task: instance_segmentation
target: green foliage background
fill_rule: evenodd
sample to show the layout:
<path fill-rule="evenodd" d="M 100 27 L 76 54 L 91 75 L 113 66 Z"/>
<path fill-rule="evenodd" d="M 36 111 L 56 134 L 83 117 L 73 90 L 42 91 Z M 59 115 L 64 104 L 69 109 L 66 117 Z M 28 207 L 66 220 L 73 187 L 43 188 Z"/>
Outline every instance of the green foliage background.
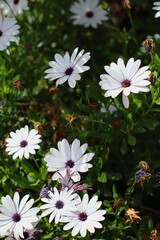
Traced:
<path fill-rule="evenodd" d="M 56 147 L 58 141 L 65 137 L 71 142 L 77 137 L 82 143 L 88 142 L 90 151 L 96 154 L 92 161 L 93 167 L 88 173 L 82 175 L 82 179 L 87 179 L 87 184 L 92 185 L 93 191 L 89 191 L 90 196 L 97 194 L 103 203 L 103 208 L 107 210 L 106 219 L 103 223 L 103 229 L 97 230 L 95 234 L 88 234 L 85 239 L 114 240 L 118 239 L 129 240 L 147 240 L 151 231 L 155 229 L 160 230 L 160 222 L 159 189 L 154 187 L 156 183 L 155 174 L 160 168 L 159 154 L 160 142 L 160 79 L 159 75 L 160 69 L 160 40 L 155 40 L 157 55 L 147 54 L 139 48 L 148 35 L 153 35 L 159 31 L 159 19 L 155 19 L 152 8 L 154 1 L 131 0 L 131 10 L 123 9 L 120 1 L 100 1 L 106 12 L 109 8 L 110 19 L 96 29 L 73 26 L 69 9 L 73 1 L 69 0 L 62 1 L 44 0 L 29 0 L 29 10 L 22 15 L 16 16 L 20 29 L 20 45 L 12 44 L 8 49 L 8 53 L 4 51 L 0 53 L 0 101 L 4 102 L 0 113 L 1 123 L 0 140 L 1 148 L 0 169 L 1 197 L 7 194 L 12 195 L 18 188 L 22 195 L 29 193 L 35 200 L 35 204 L 41 205 L 39 193 L 43 185 L 51 182 L 51 175 L 47 171 L 46 165 L 43 159 L 51 147 Z M 112 61 L 116 62 L 119 57 L 123 58 L 126 63 L 130 57 L 142 60 L 142 65 L 149 65 L 156 78 L 155 84 L 150 87 L 150 93 L 130 94 L 130 107 L 126 110 L 122 104 L 120 95 L 115 99 L 105 98 L 99 84 L 100 74 L 104 73 L 104 65 L 109 65 Z M 91 58 L 89 62 L 90 70 L 81 75 L 82 79 L 78 83 L 75 89 L 71 89 L 66 82 L 60 88 L 60 92 L 52 95 L 48 92 L 51 87 L 55 87 L 55 83 L 44 79 L 44 71 L 49 68 L 48 62 L 54 59 L 54 54 L 59 53 L 63 55 L 67 50 L 70 54 L 77 47 L 91 53 Z M 24 127 L 27 123 L 32 130 L 38 124 L 42 126 L 44 132 L 40 150 L 28 160 L 24 159 L 13 160 L 5 151 L 5 139 L 11 131 Z M 70 232 L 63 232 L 62 224 L 49 224 L 46 216 L 39 224 L 43 228 L 42 239 L 52 239 L 58 236 L 67 239 L 72 239 Z M 152 176 L 148 183 L 141 186 L 135 182 L 135 172 L 140 169 L 139 161 L 145 161 L 149 164 Z M 126 222 L 125 212 L 129 207 L 140 211 L 141 220 L 139 224 Z M 25 91 L 19 92 L 13 86 L 13 82 L 18 79 L 25 84 Z M 94 110 L 90 105 L 96 102 L 100 105 L 105 104 L 106 112 L 101 112 L 99 108 Z M 67 124 L 67 120 L 73 113 L 77 118 L 72 127 Z M 119 198 L 123 199 L 120 208 L 113 209 L 112 204 Z M 118 106 L 118 110 L 111 115 L 108 109 L 111 103 Z M 78 235 L 75 239 L 82 239 Z"/>

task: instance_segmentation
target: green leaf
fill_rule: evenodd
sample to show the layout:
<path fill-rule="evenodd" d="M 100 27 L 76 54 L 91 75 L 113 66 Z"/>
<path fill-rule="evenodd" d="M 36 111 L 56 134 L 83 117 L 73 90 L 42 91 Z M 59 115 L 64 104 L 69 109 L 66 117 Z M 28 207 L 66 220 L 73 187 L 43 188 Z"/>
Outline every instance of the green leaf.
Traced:
<path fill-rule="evenodd" d="M 29 187 L 29 183 L 25 177 L 21 175 L 17 174 L 14 174 L 10 176 L 10 178 L 12 182 L 14 185 L 23 189 L 28 188 Z"/>
<path fill-rule="evenodd" d="M 128 137 L 128 144 L 131 146 L 135 146 L 136 144 L 136 138 L 133 136 L 129 134 Z"/>
<path fill-rule="evenodd" d="M 105 172 L 101 172 L 98 177 L 98 181 L 104 183 L 108 182 L 107 181 L 107 174 Z"/>

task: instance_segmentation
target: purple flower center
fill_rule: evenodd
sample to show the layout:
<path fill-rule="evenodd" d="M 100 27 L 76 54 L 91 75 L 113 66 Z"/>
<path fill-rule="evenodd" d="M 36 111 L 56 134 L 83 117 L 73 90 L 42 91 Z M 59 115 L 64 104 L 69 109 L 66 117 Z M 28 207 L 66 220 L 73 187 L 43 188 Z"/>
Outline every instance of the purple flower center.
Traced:
<path fill-rule="evenodd" d="M 129 87 L 131 84 L 130 80 L 126 79 L 121 82 L 122 87 L 127 88 L 125 87 Z"/>
<path fill-rule="evenodd" d="M 74 69 L 71 67 L 67 68 L 65 71 L 65 75 L 71 75 Z"/>
<path fill-rule="evenodd" d="M 67 167 L 73 168 L 75 164 L 74 161 L 70 160 L 69 159 L 66 163 L 66 167 L 69 166 Z"/>
<path fill-rule="evenodd" d="M 21 217 L 19 213 L 16 213 L 12 216 L 12 220 L 15 222 L 19 222 L 21 219 Z"/>
<path fill-rule="evenodd" d="M 81 212 L 79 215 L 79 220 L 82 221 L 86 221 L 88 217 L 88 216 L 85 212 Z"/>
<path fill-rule="evenodd" d="M 13 2 L 16 6 L 19 2 L 19 0 L 13 0 Z"/>
<path fill-rule="evenodd" d="M 28 239 L 29 235 L 30 234 L 26 231 L 23 232 L 24 238 L 21 239 Z"/>
<path fill-rule="evenodd" d="M 59 200 L 60 201 L 57 201 L 55 206 L 57 207 L 55 208 L 62 209 L 64 205 L 64 203 L 63 202 Z"/>
<path fill-rule="evenodd" d="M 86 11 L 86 17 L 91 18 L 93 17 L 94 13 L 92 11 L 88 11 L 87 13 Z"/>
<path fill-rule="evenodd" d="M 20 146 L 23 148 L 27 146 L 28 144 L 29 143 L 25 140 L 23 140 L 22 142 L 21 140 Z"/>
<path fill-rule="evenodd" d="M 0 38 L 3 34 L 3 33 L 0 29 Z"/>

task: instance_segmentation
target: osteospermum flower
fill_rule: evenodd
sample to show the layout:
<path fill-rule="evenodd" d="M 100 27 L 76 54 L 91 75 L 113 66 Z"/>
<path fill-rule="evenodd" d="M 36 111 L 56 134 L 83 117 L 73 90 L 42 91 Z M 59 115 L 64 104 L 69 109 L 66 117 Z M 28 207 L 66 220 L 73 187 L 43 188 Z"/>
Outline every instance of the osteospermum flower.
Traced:
<path fill-rule="evenodd" d="M 139 68 L 142 60 L 136 60 L 135 62 L 133 58 L 129 59 L 126 66 L 125 67 L 123 59 L 119 58 L 117 61 L 117 64 L 113 63 L 109 66 L 104 67 L 106 71 L 109 74 L 104 74 L 100 75 L 101 81 L 99 83 L 102 89 L 107 90 L 107 91 L 104 96 L 106 97 L 110 97 L 115 98 L 121 91 L 122 93 L 122 101 L 126 109 L 127 108 L 129 107 L 129 101 L 128 96 L 131 92 L 134 93 L 139 93 L 140 91 L 144 92 L 148 92 L 150 90 L 147 86 L 151 84 L 150 81 L 149 81 L 145 79 L 149 79 L 149 74 L 152 72 L 148 71 L 147 72 L 148 66 L 143 66 L 145 67 Z"/>
<path fill-rule="evenodd" d="M 100 224 L 99 221 L 103 221 L 105 219 L 103 215 L 107 212 L 104 210 L 98 210 L 100 207 L 102 203 L 101 201 L 97 201 L 98 199 L 98 197 L 97 196 L 93 196 L 89 201 L 89 197 L 86 193 L 83 197 L 82 202 L 78 205 L 77 206 L 77 211 L 69 214 L 68 215 L 61 218 L 61 222 L 68 222 L 64 227 L 63 229 L 66 230 L 72 229 L 72 236 L 74 236 L 78 234 L 79 231 L 82 237 L 85 237 L 87 233 L 87 231 L 93 233 L 95 232 L 95 228 L 102 228 L 101 222 Z"/>
<path fill-rule="evenodd" d="M 51 154 L 47 154 L 44 159 L 47 163 L 48 171 L 52 172 L 56 172 L 52 177 L 53 180 L 58 180 L 60 175 L 57 172 L 58 170 L 61 175 L 61 176 L 65 177 L 67 167 L 70 167 L 71 171 L 70 173 L 75 173 L 70 177 L 72 178 L 74 182 L 76 182 L 80 180 L 80 176 L 79 172 L 87 172 L 90 167 L 91 169 L 92 165 L 93 164 L 87 163 L 93 158 L 94 154 L 95 153 L 88 153 L 84 154 L 88 146 L 87 142 L 81 146 L 80 145 L 80 141 L 77 139 L 74 140 L 70 146 L 67 140 L 63 138 L 63 140 L 58 142 L 58 150 L 54 148 L 50 149 Z"/>
<path fill-rule="evenodd" d="M 52 67 L 44 72 L 48 74 L 45 77 L 45 79 L 50 79 L 51 81 L 57 79 L 58 79 L 56 82 L 56 87 L 62 84 L 68 80 L 68 83 L 71 88 L 74 88 L 76 85 L 76 81 L 81 80 L 80 73 L 87 71 L 91 68 L 83 65 L 90 59 L 90 53 L 88 52 L 84 54 L 84 50 L 83 50 L 78 53 L 78 48 L 76 48 L 73 52 L 71 56 L 71 58 L 68 52 L 67 51 L 63 58 L 60 54 L 55 54 L 55 61 L 53 61 L 49 62 L 49 66 Z"/>
<path fill-rule="evenodd" d="M 29 195 L 28 194 L 23 197 L 21 201 L 20 202 L 20 197 L 18 192 L 14 192 L 13 201 L 9 195 L 1 198 L 2 202 L 2 207 L 0 210 L 1 211 L 0 216 L 0 231 L 1 235 L 11 235 L 13 234 L 15 239 L 24 238 L 24 229 L 31 230 L 34 228 L 33 223 L 39 220 L 37 216 L 38 211 L 39 213 L 39 208 L 37 207 L 31 208 L 34 202 L 34 199 L 30 199 L 28 202 Z"/>
<path fill-rule="evenodd" d="M 37 240 L 35 239 L 39 238 L 40 234 L 41 234 L 42 230 L 38 228 L 36 228 L 36 226 L 39 221 L 37 222 L 36 222 L 32 224 L 34 228 L 31 230 L 24 229 L 23 232 L 23 236 L 25 237 L 21 238 L 23 237 L 20 237 L 17 239 L 14 238 L 14 234 L 12 233 L 13 234 L 9 233 L 11 234 L 8 233 L 9 236 L 6 238 L 4 239 L 7 240 L 25 240 L 23 239 L 28 240 Z"/>
<path fill-rule="evenodd" d="M 10 44 L 10 42 L 17 42 L 17 38 L 16 36 L 19 32 L 19 30 L 17 30 L 21 27 L 20 26 L 16 24 L 16 19 L 14 18 L 9 18 L 7 17 L 3 19 L 1 14 L 0 17 L 0 51 L 2 51 L 7 48 Z"/>
<path fill-rule="evenodd" d="M 154 4 L 153 10 L 156 10 L 158 12 L 155 14 L 155 18 L 156 18 L 160 17 L 160 1 L 156 2 Z"/>
<path fill-rule="evenodd" d="M 63 190 L 59 193 L 57 189 L 55 188 L 54 187 L 54 191 L 49 191 L 48 196 L 47 198 L 42 198 L 41 200 L 46 203 L 39 208 L 42 209 L 47 209 L 42 213 L 42 217 L 44 217 L 50 214 L 51 214 L 49 218 L 49 222 L 52 222 L 55 217 L 55 223 L 57 224 L 59 221 L 61 216 L 64 215 L 68 214 L 68 212 L 72 211 L 76 211 L 76 207 L 75 206 L 80 203 L 80 199 L 78 195 L 75 193 L 73 193 L 73 190 L 68 190 L 70 191 Z"/>
<path fill-rule="evenodd" d="M 6 4 L 5 2 L 0 4 L 0 8 L 3 10 L 4 14 L 9 15 L 7 14 L 11 14 L 13 13 L 15 15 L 22 14 L 24 10 L 28 10 L 29 9 L 28 6 L 28 1 L 26 0 L 6 0 Z"/>
<path fill-rule="evenodd" d="M 6 139 L 7 144 L 5 145 L 7 146 L 6 151 L 7 151 L 9 155 L 13 154 L 13 159 L 16 159 L 17 157 L 22 158 L 23 156 L 27 159 L 29 158 L 30 154 L 35 154 L 35 149 L 39 149 L 41 147 L 37 144 L 39 143 L 43 140 L 40 139 L 41 135 L 34 129 L 33 128 L 30 132 L 28 126 L 26 125 L 25 127 L 20 129 L 21 130 L 16 130 L 16 132 L 10 132 L 10 136 L 12 137 Z"/>
<path fill-rule="evenodd" d="M 70 9 L 70 10 L 74 15 L 73 17 L 72 15 L 73 23 L 76 25 L 84 25 L 84 27 L 88 27 L 90 26 L 94 28 L 96 28 L 98 24 L 101 24 L 101 22 L 108 19 L 108 18 L 106 15 L 106 10 L 105 12 L 99 4 L 99 0 L 79 0 L 79 2 L 74 2 Z"/>

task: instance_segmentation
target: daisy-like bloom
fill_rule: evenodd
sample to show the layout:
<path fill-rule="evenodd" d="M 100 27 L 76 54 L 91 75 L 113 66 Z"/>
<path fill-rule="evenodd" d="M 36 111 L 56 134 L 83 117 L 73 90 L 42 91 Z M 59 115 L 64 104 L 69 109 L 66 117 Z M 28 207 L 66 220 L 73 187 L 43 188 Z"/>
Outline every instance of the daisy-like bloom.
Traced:
<path fill-rule="evenodd" d="M 0 8 L 2 9 L 4 14 L 6 15 L 10 14 L 10 16 L 13 12 L 14 15 L 18 15 L 23 13 L 24 10 L 28 10 L 29 9 L 28 6 L 28 1 L 26 0 L 6 0 L 6 4 L 5 2 L 0 4 Z"/>
<path fill-rule="evenodd" d="M 156 18 L 160 17 L 160 1 L 156 2 L 154 4 L 153 10 L 156 10 L 158 12 L 155 14 L 155 18 Z"/>
<path fill-rule="evenodd" d="M 9 195 L 1 198 L 2 202 L 2 207 L 0 210 L 1 211 L 0 216 L 0 231 L 1 235 L 10 235 L 10 237 L 13 233 L 15 239 L 24 238 L 24 229 L 31 230 L 34 228 L 33 223 L 39 220 L 37 216 L 38 211 L 39 213 L 39 208 L 37 207 L 31 208 L 34 202 L 34 199 L 30 199 L 28 202 L 29 195 L 28 194 L 23 197 L 21 201 L 20 202 L 20 197 L 18 192 L 14 192 L 13 201 Z"/>
<path fill-rule="evenodd" d="M 80 73 L 87 71 L 91 68 L 88 66 L 84 66 L 84 65 L 90 58 L 90 53 L 88 52 L 84 54 L 84 50 L 81 50 L 78 54 L 78 48 L 76 48 L 73 52 L 71 56 L 71 58 L 68 52 L 67 51 L 63 58 L 60 54 L 55 54 L 55 61 L 50 61 L 48 66 L 52 67 L 44 72 L 48 74 L 45 77 L 45 79 L 50 79 L 50 81 L 57 79 L 58 79 L 56 82 L 56 87 L 62 84 L 68 80 L 68 83 L 71 88 L 74 88 L 76 85 L 76 81 L 81 80 Z"/>
<path fill-rule="evenodd" d="M 12 137 L 6 139 L 7 144 L 5 145 L 7 146 L 6 151 L 7 151 L 9 155 L 14 154 L 13 157 L 13 159 L 25 157 L 27 159 L 29 158 L 30 154 L 35 154 L 35 149 L 39 149 L 41 147 L 37 144 L 39 143 L 43 140 L 40 139 L 41 135 L 34 129 L 33 128 L 30 132 L 28 126 L 26 125 L 25 127 L 20 129 L 21 130 L 16 130 L 16 132 L 10 132 L 10 136 Z"/>
<path fill-rule="evenodd" d="M 79 2 L 74 2 L 70 9 L 70 10 L 74 15 L 73 17 L 72 15 L 73 23 L 73 24 L 78 25 L 84 25 L 84 27 L 88 27 L 90 26 L 94 28 L 96 28 L 98 24 L 101 24 L 101 22 L 108 19 L 108 18 L 106 15 L 106 10 L 105 12 L 99 4 L 99 0 L 79 0 Z"/>
<path fill-rule="evenodd" d="M 34 240 L 38 238 L 39 238 L 39 237 L 41 234 L 42 230 L 35 227 L 39 221 L 37 222 L 32 224 L 34 228 L 31 230 L 24 229 L 23 232 L 23 237 L 24 235 L 23 239 L 22 237 L 17 238 L 19 239 L 15 239 L 13 233 L 11 234 L 12 235 L 8 234 L 9 235 L 6 239 L 5 237 L 5 240 L 24 240 L 22 239 L 29 240 Z"/>
<path fill-rule="evenodd" d="M 122 101 L 124 105 L 125 109 L 129 107 L 129 101 L 128 96 L 132 91 L 132 93 L 147 92 L 150 90 L 147 86 L 151 84 L 150 81 L 149 81 L 145 79 L 149 79 L 149 75 L 151 72 L 146 70 L 150 67 L 146 66 L 139 68 L 142 60 L 136 60 L 135 62 L 133 58 L 129 59 L 126 66 L 125 67 L 123 59 L 119 58 L 117 61 L 117 64 L 113 63 L 109 66 L 104 67 L 106 71 L 109 74 L 104 74 L 100 75 L 101 81 L 99 83 L 102 89 L 107 90 L 107 91 L 104 96 L 106 97 L 110 97 L 111 96 L 113 98 L 117 97 L 122 91 Z"/>
<path fill-rule="evenodd" d="M 67 214 L 71 211 L 76 211 L 76 205 L 80 203 L 80 199 L 78 195 L 79 194 L 73 193 L 73 190 L 68 190 L 70 191 L 63 190 L 59 193 L 57 189 L 58 188 L 54 188 L 53 192 L 51 191 L 48 192 L 48 197 L 46 198 L 42 198 L 41 200 L 46 203 L 39 208 L 42 209 L 46 209 L 42 214 L 41 216 L 44 217 L 50 214 L 51 214 L 49 218 L 49 222 L 52 222 L 55 217 L 55 221 L 56 225 L 60 220 L 60 217 Z"/>
<path fill-rule="evenodd" d="M 77 210 L 76 212 L 72 212 L 66 216 L 62 217 L 60 221 L 63 222 L 68 222 L 64 227 L 63 229 L 66 230 L 73 228 L 72 231 L 72 236 L 74 236 L 78 234 L 79 231 L 82 237 L 85 237 L 87 233 L 87 230 L 92 233 L 96 232 L 95 231 L 95 228 L 102 228 L 101 222 L 100 224 L 99 221 L 103 221 L 105 219 L 103 215 L 107 212 L 104 210 L 98 210 L 100 207 L 102 203 L 101 201 L 97 201 L 98 199 L 98 197 L 97 196 L 93 196 L 89 201 L 89 197 L 88 194 L 85 194 L 80 204 L 78 205 L 77 206 Z"/>
<path fill-rule="evenodd" d="M 79 172 L 87 172 L 90 167 L 91 169 L 92 165 L 93 164 L 87 163 L 94 157 L 94 153 L 88 153 L 84 154 L 88 146 L 87 142 L 81 146 L 80 145 L 80 141 L 77 139 L 74 140 L 70 146 L 67 140 L 63 138 L 63 140 L 58 142 L 58 150 L 54 148 L 50 149 L 51 154 L 47 154 L 44 159 L 47 163 L 48 171 L 53 172 L 55 172 L 52 177 L 53 181 L 59 179 L 60 175 L 64 177 L 65 177 L 67 167 L 70 167 L 71 171 L 70 173 L 74 173 L 71 177 L 74 182 L 76 182 L 80 180 L 80 176 Z M 56 172 L 58 171 L 59 173 Z"/>
<path fill-rule="evenodd" d="M 62 190 L 63 189 L 66 189 L 67 191 L 71 189 L 74 191 L 72 192 L 76 192 L 84 190 L 92 190 L 91 186 L 88 186 L 84 184 L 80 184 L 86 182 L 86 180 L 80 181 L 75 183 L 71 178 L 74 173 L 73 171 L 71 174 L 71 170 L 70 167 L 67 167 L 66 171 L 66 175 L 63 177 L 58 171 L 58 173 L 60 176 L 58 180 L 61 185 Z"/>
<path fill-rule="evenodd" d="M 10 44 L 10 42 L 17 42 L 17 38 L 16 36 L 19 32 L 19 30 L 20 26 L 16 24 L 16 19 L 14 18 L 9 18 L 7 17 L 3 19 L 1 14 L 0 16 L 0 51 L 2 51 L 7 48 Z"/>

